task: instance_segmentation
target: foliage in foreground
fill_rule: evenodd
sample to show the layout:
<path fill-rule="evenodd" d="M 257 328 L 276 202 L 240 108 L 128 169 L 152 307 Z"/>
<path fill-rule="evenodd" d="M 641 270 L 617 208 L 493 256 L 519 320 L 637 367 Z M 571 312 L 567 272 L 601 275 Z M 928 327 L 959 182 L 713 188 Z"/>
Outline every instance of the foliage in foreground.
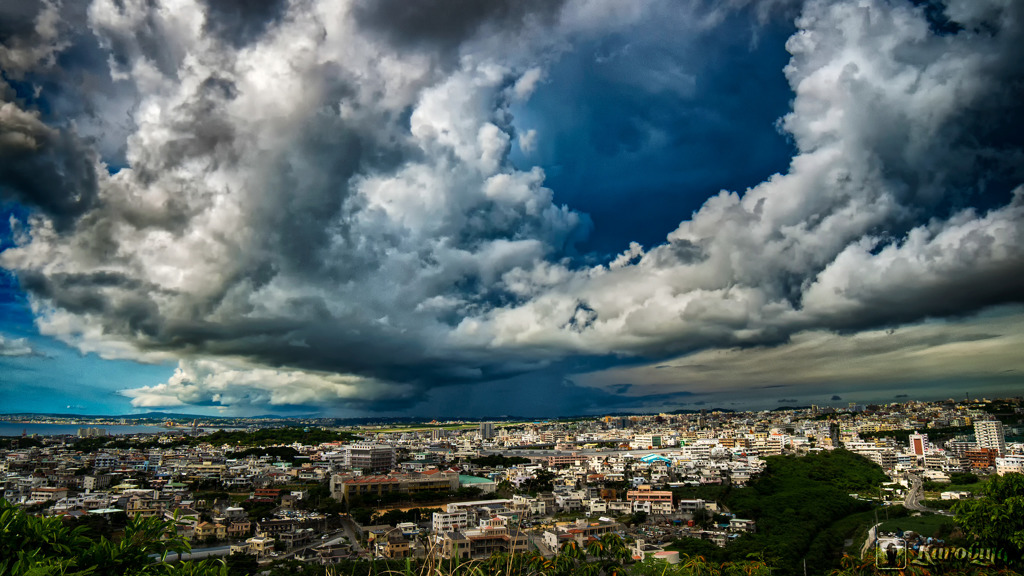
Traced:
<path fill-rule="evenodd" d="M 957 524 L 980 544 L 1005 549 L 1013 561 L 1024 562 L 1024 474 L 1007 474 L 1003 476 L 992 476 L 984 486 L 982 498 L 977 499 L 961 500 L 953 508 Z"/>
<path fill-rule="evenodd" d="M 174 535 L 174 523 L 156 518 L 136 518 L 127 523 L 120 538 L 113 540 L 104 537 L 92 538 L 85 526 L 69 527 L 58 517 L 35 517 L 0 499 L 0 576 L 49 576 L 53 575 L 76 576 L 94 575 L 99 576 L 182 576 L 186 575 L 227 576 L 226 566 L 218 561 L 184 562 L 173 564 L 162 562 L 168 555 L 191 550 L 186 539 Z"/>

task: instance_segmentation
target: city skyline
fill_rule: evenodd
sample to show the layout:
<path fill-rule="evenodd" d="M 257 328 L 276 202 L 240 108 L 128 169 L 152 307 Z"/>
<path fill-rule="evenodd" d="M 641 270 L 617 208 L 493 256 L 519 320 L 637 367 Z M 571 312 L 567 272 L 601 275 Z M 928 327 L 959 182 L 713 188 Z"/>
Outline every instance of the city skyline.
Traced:
<path fill-rule="evenodd" d="M 1024 82 L 1024 7 L 1008 2 L 781 2 L 719 6 L 702 2 L 357 1 L 155 2 L 15 0 L 0 7 L 0 401 L 3 412 L 125 414 L 157 411 L 230 416 L 542 416 L 881 403 L 915 399 L 1018 396 L 1024 382 L 1024 106 L 1014 90 Z"/>

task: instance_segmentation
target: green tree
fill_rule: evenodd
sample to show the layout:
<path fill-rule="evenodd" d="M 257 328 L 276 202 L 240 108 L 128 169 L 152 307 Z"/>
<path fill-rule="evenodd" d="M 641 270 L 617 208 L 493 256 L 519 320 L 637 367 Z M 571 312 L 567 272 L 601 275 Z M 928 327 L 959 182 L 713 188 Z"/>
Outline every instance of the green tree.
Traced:
<path fill-rule="evenodd" d="M 89 538 L 87 526 L 66 527 L 60 518 L 41 518 L 30 515 L 0 498 L 0 576 L 48 576 L 52 575 L 73 576 L 226 576 L 226 565 L 219 561 L 185 562 L 171 564 L 164 561 L 171 554 L 190 551 L 189 543 L 175 534 L 173 521 L 138 517 L 127 522 L 121 537 L 113 540 L 105 537 Z"/>
<path fill-rule="evenodd" d="M 1000 476 L 992 476 L 984 486 L 982 499 L 962 500 L 953 507 L 956 523 L 970 536 L 976 539 L 981 544 L 1005 549 L 1014 561 L 1020 561 L 1024 555 L 1024 475 L 1017 473 Z"/>

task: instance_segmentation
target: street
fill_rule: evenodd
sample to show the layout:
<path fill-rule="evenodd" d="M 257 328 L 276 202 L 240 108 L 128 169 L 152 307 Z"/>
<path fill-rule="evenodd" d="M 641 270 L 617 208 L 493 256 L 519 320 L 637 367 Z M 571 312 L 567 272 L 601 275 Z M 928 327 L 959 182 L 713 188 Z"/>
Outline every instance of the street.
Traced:
<path fill-rule="evenodd" d="M 939 511 L 924 506 L 920 504 L 923 494 L 922 486 L 923 482 L 918 476 L 910 475 L 912 486 L 908 491 L 904 503 L 906 509 L 922 512 L 930 512 L 934 513 Z"/>
<path fill-rule="evenodd" d="M 180 560 L 182 561 L 197 560 L 201 560 L 213 557 L 226 556 L 230 554 L 230 544 L 224 546 L 220 546 L 205 548 L 196 548 L 188 553 L 183 553 L 179 555 L 175 554 L 168 554 L 165 560 L 170 561 Z"/>

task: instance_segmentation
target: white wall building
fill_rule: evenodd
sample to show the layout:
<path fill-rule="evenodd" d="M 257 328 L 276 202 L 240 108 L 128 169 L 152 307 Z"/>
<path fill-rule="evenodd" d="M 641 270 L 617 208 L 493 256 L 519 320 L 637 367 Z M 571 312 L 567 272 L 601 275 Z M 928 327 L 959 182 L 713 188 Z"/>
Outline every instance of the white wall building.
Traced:
<path fill-rule="evenodd" d="M 1002 423 L 998 421 L 975 421 L 974 426 L 977 447 L 993 449 L 1001 456 L 1006 455 L 1005 436 L 1005 432 Z"/>

